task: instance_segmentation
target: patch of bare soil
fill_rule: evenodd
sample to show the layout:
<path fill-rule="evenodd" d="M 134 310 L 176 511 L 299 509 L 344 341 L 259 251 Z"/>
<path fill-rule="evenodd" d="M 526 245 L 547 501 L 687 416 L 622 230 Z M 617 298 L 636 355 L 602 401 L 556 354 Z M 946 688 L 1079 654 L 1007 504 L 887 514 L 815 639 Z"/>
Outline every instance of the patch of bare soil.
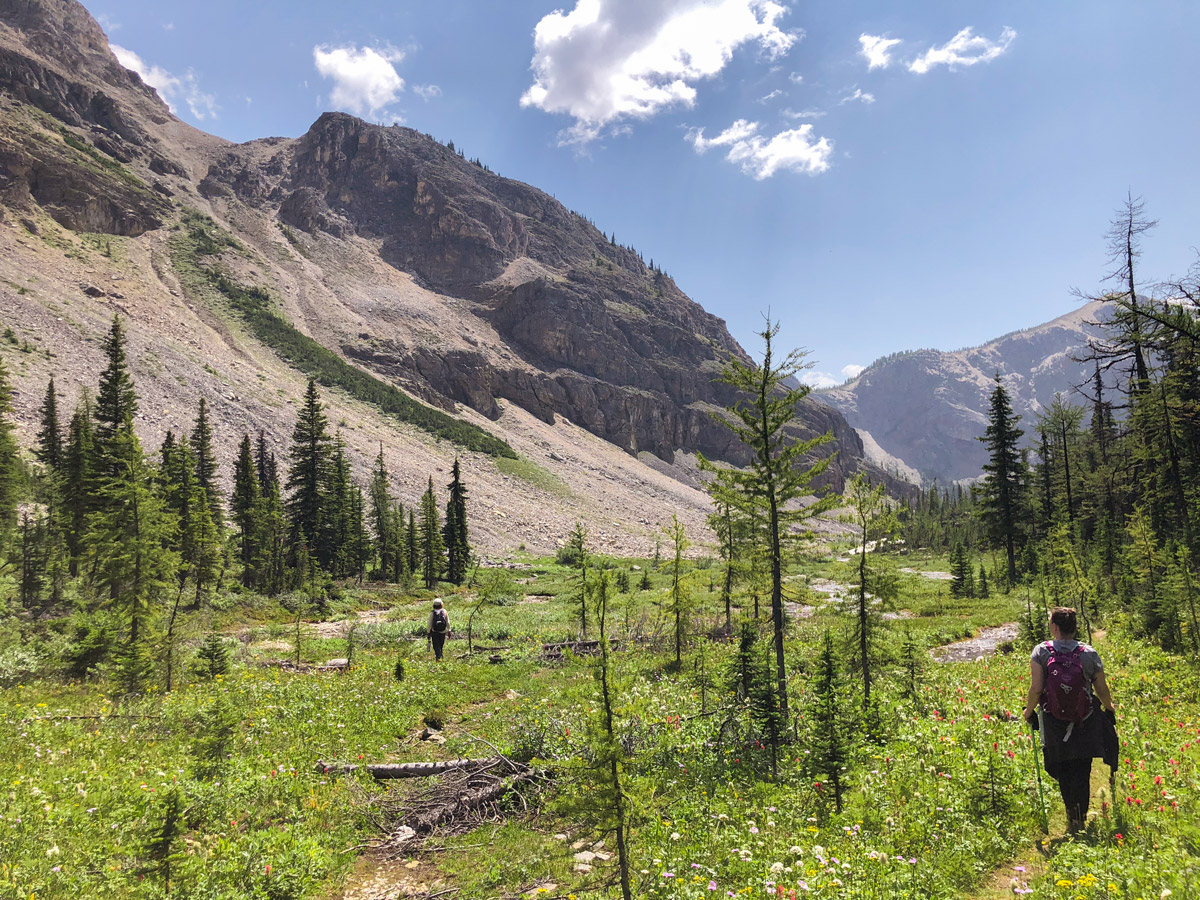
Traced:
<path fill-rule="evenodd" d="M 344 637 L 348 634 L 351 627 L 357 625 L 372 625 L 381 623 L 384 619 L 386 610 L 357 610 L 357 620 L 349 619 L 319 622 L 312 624 L 310 633 L 321 638 L 333 638 Z"/>
<path fill-rule="evenodd" d="M 910 574 L 916 574 L 932 580 L 945 581 L 952 580 L 953 576 L 949 572 L 931 571 L 922 571 L 909 567 L 904 567 L 899 571 Z"/>
<path fill-rule="evenodd" d="M 944 662 L 978 661 L 993 655 L 1002 643 L 1014 641 L 1017 637 L 1018 629 L 1017 623 L 1009 623 L 999 626 L 982 628 L 977 636 L 932 649 L 931 654 L 937 661 Z"/>
<path fill-rule="evenodd" d="M 420 857 L 409 859 L 388 859 L 376 854 L 366 854 L 360 858 L 340 891 L 332 896 L 331 900 L 400 900 L 404 898 L 428 898 L 448 889 L 448 883 L 436 867 Z"/>

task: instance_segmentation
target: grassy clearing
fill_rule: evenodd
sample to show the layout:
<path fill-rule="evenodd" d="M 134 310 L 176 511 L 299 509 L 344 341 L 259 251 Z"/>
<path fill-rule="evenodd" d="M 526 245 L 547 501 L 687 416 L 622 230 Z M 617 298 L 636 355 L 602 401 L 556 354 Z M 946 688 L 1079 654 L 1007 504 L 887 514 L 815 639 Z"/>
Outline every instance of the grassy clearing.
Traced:
<path fill-rule="evenodd" d="M 556 497 L 567 498 L 574 496 L 574 492 L 562 479 L 527 458 L 518 456 L 512 458 L 499 456 L 496 460 L 496 467 L 502 473 L 522 480 Z"/>
<path fill-rule="evenodd" d="M 419 863 L 464 897 L 511 897 L 553 882 L 556 896 L 611 897 L 611 861 L 577 872 L 574 844 L 592 848 L 607 836 L 591 831 L 588 726 L 595 700 L 589 660 L 570 657 L 554 665 L 540 660 L 541 642 L 571 638 L 578 629 L 574 571 L 544 559 L 520 558 L 521 569 L 480 575 L 503 579 L 500 604 L 481 607 L 473 624 L 476 641 L 507 648 L 499 665 L 466 653 L 465 629 L 475 598 L 473 589 L 444 593 L 454 629 L 444 665 L 434 665 L 421 638 L 432 592 L 350 587 L 330 606 L 329 619 L 356 622 L 359 611 L 385 609 L 380 620 L 356 629 L 356 669 L 344 675 L 293 673 L 260 663 L 292 655 L 295 625 L 275 602 L 247 597 L 213 612 L 210 624 L 236 638 L 237 663 L 226 677 L 192 681 L 173 693 L 121 701 L 105 681 L 80 683 L 35 680 L 0 690 L 0 766 L 7 780 L 0 818 L 0 897 L 157 897 L 165 891 L 163 859 L 155 857 L 172 801 L 182 812 L 169 854 L 173 889 L 179 896 L 277 898 L 335 897 L 355 858 L 345 851 L 373 835 L 361 798 L 382 788 L 364 779 L 330 777 L 311 768 L 317 757 L 367 763 L 487 755 L 484 739 L 516 757 L 540 759 L 558 773 L 537 810 L 464 835 L 434 839 Z M 1086 840 L 1057 842 L 1042 870 L 1011 871 L 1037 842 L 1037 798 L 1029 733 L 1009 715 L 1020 707 L 1027 664 L 1023 651 L 981 663 L 923 664 L 916 695 L 908 694 L 893 655 L 905 628 L 925 641 L 1010 619 L 1017 598 L 994 598 L 973 609 L 949 600 L 945 582 L 906 581 L 902 602 L 915 616 L 888 623 L 891 660 L 877 685 L 880 715 L 869 735 L 855 727 L 845 810 L 839 814 L 808 752 L 811 679 L 820 634 L 847 632 L 846 614 L 831 603 L 793 625 L 787 642 L 796 733 L 776 782 L 770 778 L 766 750 L 725 691 L 731 646 L 691 647 L 680 672 L 671 672 L 666 642 L 616 654 L 621 726 L 636 813 L 632 847 L 640 897 L 787 896 L 886 898 L 1000 897 L 1010 876 L 1039 899 L 1194 896 L 1200 843 L 1194 812 L 1200 793 L 1200 677 L 1192 667 L 1120 637 L 1119 622 L 1102 648 L 1121 713 L 1126 754 L 1116 796 L 1101 794 Z M 618 637 L 665 633 L 664 572 L 654 572 L 652 589 L 618 595 L 609 625 Z M 315 663 L 348 653 L 345 632 L 302 626 L 301 659 Z M 718 595 L 707 590 L 708 571 L 692 569 L 695 633 L 719 622 Z M 794 581 L 846 578 L 845 564 L 833 557 L 798 567 Z M 421 742 L 414 736 L 431 710 L 446 720 L 444 746 Z M 900 557 L 899 564 L 932 571 L 939 561 Z M 856 718 L 857 694 L 846 682 L 847 719 Z M 404 660 L 405 680 L 393 678 L 396 659 Z M 611 562 L 625 572 L 650 562 Z M 1061 804 L 1049 789 L 1056 822 Z"/>

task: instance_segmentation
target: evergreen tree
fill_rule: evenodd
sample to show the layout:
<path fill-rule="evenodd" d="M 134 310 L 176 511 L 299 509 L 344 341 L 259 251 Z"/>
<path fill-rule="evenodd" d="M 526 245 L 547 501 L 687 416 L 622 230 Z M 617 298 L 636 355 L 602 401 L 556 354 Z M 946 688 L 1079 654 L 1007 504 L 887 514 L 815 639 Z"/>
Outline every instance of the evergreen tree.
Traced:
<path fill-rule="evenodd" d="M 631 875 L 632 866 L 629 849 L 629 837 L 631 813 L 627 787 L 626 752 L 617 729 L 615 712 L 618 707 L 617 687 L 606 627 L 609 586 L 607 573 L 600 571 L 595 590 L 596 606 L 595 616 L 598 627 L 600 656 L 595 671 L 600 690 L 599 721 L 592 723 L 591 743 L 595 758 L 596 788 L 596 803 L 602 814 L 602 828 L 615 832 L 618 854 L 618 873 L 623 900 L 632 900 Z"/>
<path fill-rule="evenodd" d="M 841 713 L 841 688 L 832 635 L 826 630 L 823 647 L 813 681 L 811 708 L 808 715 L 811 727 L 809 764 L 832 787 L 836 812 L 842 812 L 842 798 L 846 788 L 843 771 L 849 760 L 850 751 L 848 730 Z"/>
<path fill-rule="evenodd" d="M 671 525 L 664 529 L 664 533 L 672 543 L 673 551 L 671 566 L 671 586 L 668 593 L 668 610 L 674 621 L 675 666 L 678 671 L 682 664 L 682 648 L 686 635 L 690 605 L 690 591 L 684 581 L 682 573 L 683 555 L 690 544 L 686 537 L 685 528 L 676 515 L 673 515 Z"/>
<path fill-rule="evenodd" d="M 589 588 L 587 572 L 590 559 L 587 543 L 587 532 L 581 522 L 577 520 L 564 545 L 556 555 L 556 560 L 578 570 L 577 584 L 574 601 L 578 604 L 581 640 L 587 640 L 587 604 Z"/>
<path fill-rule="evenodd" d="M 997 375 L 990 403 L 989 423 L 982 440 L 988 447 L 989 460 L 983 467 L 985 475 L 979 487 L 980 513 L 985 523 L 990 539 L 1004 548 L 1007 558 L 1007 581 L 1015 585 L 1017 576 L 1016 553 L 1023 536 L 1022 519 L 1024 511 L 1024 496 L 1026 465 L 1017 445 L 1024 432 L 1016 427 L 1020 417 L 1013 414 L 1008 394 Z"/>
<path fill-rule="evenodd" d="M 984 564 L 981 562 L 979 569 L 978 578 L 976 584 L 976 592 L 978 597 L 982 599 L 988 599 L 991 595 Z"/>
<path fill-rule="evenodd" d="M 272 465 L 268 481 L 260 499 L 255 518 L 254 528 L 258 539 L 254 567 L 257 588 L 269 596 L 274 596 L 285 589 L 288 580 L 286 563 L 288 528 L 286 512 L 279 480 Z"/>
<path fill-rule="evenodd" d="M 378 563 L 378 569 L 384 580 L 398 580 L 394 574 L 399 553 L 399 537 L 394 514 L 394 501 L 391 495 L 388 474 L 385 463 L 381 444 L 373 469 L 370 490 L 369 516 L 374 536 L 374 555 Z"/>
<path fill-rule="evenodd" d="M 79 574 L 79 562 L 84 552 L 84 543 L 88 525 L 88 517 L 94 507 L 91 494 L 94 484 L 96 464 L 92 428 L 92 414 L 89 398 L 84 394 L 69 423 L 62 484 L 64 529 L 71 576 Z"/>
<path fill-rule="evenodd" d="M 258 546 L 261 538 L 256 527 L 262 496 L 262 490 L 255 464 L 253 449 L 249 435 L 245 433 L 240 443 L 234 470 L 234 487 L 231 499 L 231 510 L 234 524 L 239 531 L 239 557 L 242 567 L 242 584 L 246 587 L 256 586 L 257 581 L 255 565 L 259 550 Z"/>
<path fill-rule="evenodd" d="M 127 418 L 125 424 L 108 438 L 105 455 L 107 470 L 98 480 L 97 510 L 91 518 L 86 543 L 96 582 L 107 591 L 128 626 L 126 652 L 127 687 L 133 687 L 145 675 L 146 631 L 153 613 L 175 576 L 178 558 L 167 544 L 175 524 L 163 501 L 154 490 L 150 471 L 132 425 L 132 418 Z"/>
<path fill-rule="evenodd" d="M 855 615 L 854 648 L 854 662 L 862 677 L 864 709 L 870 706 L 873 679 L 872 667 L 877 655 L 877 633 L 882 625 L 881 613 L 872 604 L 885 607 L 894 601 L 897 595 L 897 579 L 891 571 L 869 561 L 870 550 L 894 534 L 897 525 L 884 494 L 883 485 L 874 486 L 864 474 L 858 472 L 849 483 L 846 498 L 853 513 L 853 521 L 859 536 L 858 557 L 858 577 L 854 586 L 857 599 Z"/>
<path fill-rule="evenodd" d="M 177 443 L 169 431 L 162 450 L 162 476 L 166 509 L 174 514 L 175 526 L 170 545 L 180 558 L 177 571 L 178 595 L 182 595 L 185 585 L 190 581 L 194 588 L 193 608 L 198 608 L 217 577 L 221 560 L 219 535 L 211 516 L 208 495 L 200 483 L 198 475 L 199 468 L 191 443 Z M 171 627 L 174 623 L 174 608 L 171 615 Z"/>
<path fill-rule="evenodd" d="M 462 584 L 466 577 L 469 565 L 470 555 L 466 504 L 467 490 L 462 482 L 459 460 L 456 456 L 452 469 L 452 480 L 448 486 L 449 496 L 446 508 L 446 518 L 443 533 L 447 557 L 446 576 L 447 580 L 455 584 Z"/>
<path fill-rule="evenodd" d="M 334 577 L 345 577 L 352 567 L 350 541 L 352 512 L 351 507 L 351 475 L 343 437 L 339 431 L 335 439 L 330 469 L 330 478 L 327 499 L 327 539 L 331 561 L 329 570 Z"/>
<path fill-rule="evenodd" d="M 12 393 L 7 371 L 0 359 L 0 547 L 4 547 L 8 536 L 16 520 L 16 510 L 20 479 L 19 459 L 11 421 L 12 407 L 11 401 Z"/>
<path fill-rule="evenodd" d="M 316 549 L 316 556 L 321 565 L 328 568 L 332 563 L 332 549 L 329 534 L 327 499 L 331 462 L 331 441 L 328 434 L 327 422 L 314 379 L 309 379 L 305 397 L 293 433 L 289 453 L 290 463 L 286 485 L 288 494 L 286 504 L 291 543 L 294 547 L 303 542 Z"/>
<path fill-rule="evenodd" d="M 419 535 L 420 569 L 426 589 L 433 589 L 444 571 L 445 557 L 436 499 L 431 476 L 427 489 L 421 500 L 420 508 L 421 514 Z"/>
<path fill-rule="evenodd" d="M 21 514 L 17 530 L 17 560 L 19 564 L 18 583 L 19 602 L 27 610 L 41 603 L 44 583 L 43 538 L 44 524 L 39 516 L 31 516 L 29 509 L 24 509 Z"/>
<path fill-rule="evenodd" d="M 716 482 L 743 514 L 751 518 L 764 538 L 764 557 L 770 569 L 771 601 L 778 698 L 786 722 L 788 705 L 784 648 L 783 561 L 785 548 L 805 520 L 830 509 L 838 498 L 827 497 L 806 507 L 792 502 L 811 492 L 811 483 L 828 467 L 830 456 L 806 468 L 801 463 L 818 447 L 832 440 L 831 433 L 805 440 L 794 439 L 786 430 L 795 418 L 796 406 L 810 391 L 794 379 L 803 366 L 803 352 L 793 351 L 780 361 L 774 360 L 772 343 L 780 327 L 767 320 L 762 336 L 765 347 L 762 365 L 753 365 L 731 357 L 719 379 L 745 396 L 720 419 L 754 454 L 746 469 L 719 468 L 701 457 L 701 467 L 714 472 Z"/>
<path fill-rule="evenodd" d="M 220 533 L 224 523 L 224 512 L 217 481 L 217 464 L 212 445 L 212 433 L 208 418 L 206 398 L 201 397 L 198 402 L 198 409 L 194 427 L 189 439 L 195 462 L 195 472 L 196 480 L 205 497 L 213 525 Z"/>
<path fill-rule="evenodd" d="M 125 334 L 119 316 L 115 316 L 103 347 L 108 363 L 101 376 L 94 410 L 95 424 L 93 439 L 95 450 L 97 475 L 110 477 L 118 469 L 127 466 L 126 446 L 114 447 L 119 432 L 125 427 L 125 423 L 135 421 L 137 410 L 137 398 L 126 355 Z"/>
<path fill-rule="evenodd" d="M 261 493 L 265 495 L 271 482 L 278 479 L 278 470 L 274 453 L 269 449 L 264 432 L 260 429 L 257 441 L 255 455 L 255 460 Z"/>
<path fill-rule="evenodd" d="M 405 550 L 407 557 L 407 572 L 416 574 L 420 565 L 420 547 L 414 511 L 410 508 L 408 512 L 408 518 L 405 539 Z M 404 510 L 400 509 L 401 515 Z"/>
<path fill-rule="evenodd" d="M 352 484 L 348 505 L 346 560 L 347 567 L 346 574 L 361 583 L 365 575 L 367 565 L 372 558 L 372 543 L 366 527 L 364 515 L 365 507 L 363 492 L 360 486 Z"/>
<path fill-rule="evenodd" d="M 40 428 L 37 435 L 37 446 L 34 457 L 45 466 L 48 472 L 57 474 L 63 465 L 64 459 L 63 439 L 59 421 L 57 396 L 54 379 L 50 377 L 45 397 L 40 412 Z"/>

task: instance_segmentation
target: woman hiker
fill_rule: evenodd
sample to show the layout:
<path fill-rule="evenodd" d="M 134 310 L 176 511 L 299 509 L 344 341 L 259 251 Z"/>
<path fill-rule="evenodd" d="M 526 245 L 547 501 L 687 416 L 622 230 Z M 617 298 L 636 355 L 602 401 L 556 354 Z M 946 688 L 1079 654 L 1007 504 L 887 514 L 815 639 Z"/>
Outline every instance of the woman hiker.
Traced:
<path fill-rule="evenodd" d="M 1090 800 L 1092 759 L 1101 757 L 1115 769 L 1115 711 L 1100 657 L 1092 647 L 1077 640 L 1077 614 L 1074 608 L 1058 607 L 1051 612 L 1049 628 L 1053 640 L 1040 643 L 1033 650 L 1031 660 L 1031 681 L 1023 715 L 1032 728 L 1037 728 L 1040 722 L 1034 706 L 1041 706 L 1040 726 L 1045 771 L 1056 780 L 1067 812 L 1069 833 L 1076 834 L 1084 829 Z"/>
<path fill-rule="evenodd" d="M 442 660 L 444 646 L 449 629 L 448 616 L 441 599 L 434 599 L 427 632 L 435 654 L 436 661 Z"/>

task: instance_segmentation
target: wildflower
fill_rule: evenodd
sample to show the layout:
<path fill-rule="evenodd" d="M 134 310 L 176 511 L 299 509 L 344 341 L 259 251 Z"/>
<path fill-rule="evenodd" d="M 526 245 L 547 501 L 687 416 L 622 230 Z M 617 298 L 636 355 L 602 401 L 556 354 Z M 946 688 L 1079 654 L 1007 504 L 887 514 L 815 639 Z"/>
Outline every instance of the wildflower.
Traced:
<path fill-rule="evenodd" d="M 715 881 L 711 880 L 709 881 L 708 888 L 709 891 L 717 891 L 717 886 Z"/>

